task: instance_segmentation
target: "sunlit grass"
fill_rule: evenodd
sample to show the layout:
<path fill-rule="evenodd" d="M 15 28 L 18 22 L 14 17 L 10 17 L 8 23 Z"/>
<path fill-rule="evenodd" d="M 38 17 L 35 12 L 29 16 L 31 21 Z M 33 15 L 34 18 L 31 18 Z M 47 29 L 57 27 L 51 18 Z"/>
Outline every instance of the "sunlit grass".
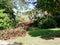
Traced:
<path fill-rule="evenodd" d="M 60 30 L 60 28 L 51 28 L 53 29 L 49 29 L 52 30 Z"/>

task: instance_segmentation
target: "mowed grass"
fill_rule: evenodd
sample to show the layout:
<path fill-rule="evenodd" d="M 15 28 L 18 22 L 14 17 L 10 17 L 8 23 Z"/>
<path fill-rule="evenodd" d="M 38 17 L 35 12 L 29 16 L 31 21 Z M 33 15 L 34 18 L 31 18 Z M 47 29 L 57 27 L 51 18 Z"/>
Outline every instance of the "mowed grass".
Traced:
<path fill-rule="evenodd" d="M 44 39 L 40 37 L 44 34 L 44 35 L 50 35 L 50 33 L 53 33 L 50 30 L 55 31 L 55 30 L 58 31 L 60 33 L 59 30 L 60 30 L 60 28 L 57 28 L 57 29 L 54 28 L 54 29 L 49 29 L 49 31 L 46 29 L 44 30 L 44 29 L 38 29 L 38 31 L 37 32 L 35 32 L 37 29 L 34 29 L 33 32 L 32 31 L 29 31 L 29 33 L 32 33 L 32 34 L 29 35 L 28 33 L 25 37 L 19 37 L 20 38 L 12 39 L 12 40 L 8 40 L 12 42 L 18 42 L 18 43 L 23 43 L 23 45 L 60 45 L 60 38 L 55 37 L 54 39 L 48 39 L 48 40 Z M 36 35 L 38 35 L 38 36 L 35 36 L 36 37 L 32 36 L 33 33 L 36 33 Z M 41 32 L 40 33 L 42 33 L 42 34 L 38 35 L 39 32 L 39 30 L 41 30 Z M 50 32 L 49 34 L 48 32 Z M 56 30 L 59 29 L 59 30 Z M 46 31 L 45 31 L 46 30 Z M 38 33 L 37 33 L 38 32 Z M 34 34 L 35 35 L 35 34 Z M 60 35 L 60 34 L 59 35 Z"/>
<path fill-rule="evenodd" d="M 48 38 L 53 37 L 60 37 L 60 29 L 54 29 L 56 30 L 52 29 L 40 29 L 36 28 L 38 29 L 31 29 L 34 31 L 30 31 L 29 34 L 34 37 L 39 36 L 44 37 L 42 38 L 47 37 L 47 38 L 50 37 Z"/>

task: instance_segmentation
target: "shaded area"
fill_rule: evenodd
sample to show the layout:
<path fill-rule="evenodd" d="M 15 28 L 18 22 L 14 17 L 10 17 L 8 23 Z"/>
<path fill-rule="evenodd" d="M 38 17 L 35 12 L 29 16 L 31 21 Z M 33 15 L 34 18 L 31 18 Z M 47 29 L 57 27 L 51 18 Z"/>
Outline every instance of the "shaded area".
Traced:
<path fill-rule="evenodd" d="M 54 39 L 56 37 L 60 37 L 60 30 L 52 30 L 46 29 L 42 29 L 34 28 L 36 29 L 31 29 L 34 31 L 29 31 L 29 34 L 34 37 L 40 36 L 41 38 L 48 39 Z"/>

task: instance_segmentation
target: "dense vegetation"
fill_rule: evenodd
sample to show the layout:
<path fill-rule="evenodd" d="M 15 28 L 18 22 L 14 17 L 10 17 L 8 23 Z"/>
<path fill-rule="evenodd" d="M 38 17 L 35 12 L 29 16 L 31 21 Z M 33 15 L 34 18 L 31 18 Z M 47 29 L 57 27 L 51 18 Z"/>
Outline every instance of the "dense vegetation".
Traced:
<path fill-rule="evenodd" d="M 4 9 L 1 9 L 0 12 L 0 29 L 5 29 L 10 27 L 11 25 L 12 27 L 12 23 L 10 21 L 9 14 L 3 13 Z"/>
<path fill-rule="evenodd" d="M 42 10 L 43 14 L 45 12 L 46 10 L 48 14 L 46 15 L 44 14 L 44 16 L 40 17 L 34 17 L 34 19 L 37 19 L 35 20 L 34 21 L 33 25 L 29 25 L 31 26 L 41 28 L 43 29 L 44 27 L 44 29 L 49 28 L 53 28 L 60 27 L 60 19 L 59 21 L 60 17 L 60 12 L 59 14 L 60 10 L 60 4 L 59 6 L 60 2 L 59 0 L 44 0 L 46 1 L 41 0 L 37 0 L 38 5 L 37 3 L 37 10 L 39 10 L 37 11 Z M 0 0 L 0 21 L 1 25 L 0 23 L 0 29 L 5 29 L 11 27 L 12 26 L 16 27 L 15 26 L 18 21 L 19 20 L 15 18 L 17 17 L 12 13 L 14 13 L 12 9 L 14 8 L 14 7 L 9 0 Z M 38 14 L 36 12 L 35 16 Z M 32 13 L 33 13 L 33 12 L 32 11 Z M 2 24 L 3 24 L 3 25 L 2 26 Z"/>
<path fill-rule="evenodd" d="M 44 12 L 48 13 L 43 15 L 45 16 L 41 17 L 37 17 L 36 19 L 38 20 L 35 20 L 32 26 L 36 27 L 44 29 L 42 28 L 46 29 L 44 28 L 53 28 L 60 27 L 60 19 L 59 21 L 60 17 L 60 1 L 58 0 L 44 0 L 46 1 L 41 0 L 37 0 L 38 4 L 37 6 L 38 10 L 42 10 L 43 14 Z"/>
<path fill-rule="evenodd" d="M 46 11 L 50 12 L 51 13 L 59 13 L 60 11 L 60 0 L 44 0 L 46 1 L 41 0 L 37 0 L 38 2 L 38 8 L 43 10 Z"/>
<path fill-rule="evenodd" d="M 51 39 L 52 37 L 52 39 L 56 37 L 60 37 L 59 33 L 60 35 L 60 30 L 56 29 L 58 30 L 56 30 L 44 29 L 35 28 L 33 27 L 34 28 L 30 27 L 30 29 L 28 30 L 30 30 L 29 34 L 34 37 L 40 36 L 42 38 L 47 39 Z"/>
<path fill-rule="evenodd" d="M 32 38 L 35 38 L 36 36 L 47 39 L 46 38 L 50 38 L 50 39 L 53 38 L 54 39 L 55 37 L 60 37 L 60 1 L 59 0 L 37 0 L 37 5 L 36 8 L 34 8 L 33 10 L 30 10 L 31 11 L 23 12 L 22 14 L 20 11 L 21 14 L 20 17 L 19 16 L 15 16 L 13 10 L 11 9 L 16 8 L 16 7 L 13 6 L 9 0 L 0 0 L 0 30 L 2 30 L 2 31 L 0 31 L 0 39 L 7 40 L 7 39 L 10 39 L 15 37 L 20 37 L 21 36 L 23 38 L 24 37 L 23 41 L 28 43 L 28 40 L 30 36 L 30 34 L 32 38 L 30 38 L 30 41 L 29 41 L 30 43 L 29 44 L 31 43 L 32 40 L 31 40 Z M 21 1 L 22 5 L 25 7 L 26 5 L 25 4 L 26 2 L 24 2 L 24 0 Z M 17 0 L 14 0 L 12 3 L 14 3 L 14 1 L 16 2 L 17 1 L 18 3 L 20 4 L 20 2 L 18 2 L 18 1 L 20 1 L 20 0 L 18 0 L 18 1 Z M 27 33 L 26 30 L 28 31 L 28 35 L 26 36 Z M 24 36 L 28 37 L 27 39 L 25 39 L 25 37 Z M 33 40 L 34 43 L 36 42 L 34 40 L 37 40 L 35 39 Z M 51 30 L 53 28 L 57 30 Z M 37 38 L 38 39 L 37 41 L 38 43 L 40 42 L 38 41 L 40 38 L 39 39 Z M 16 13 L 18 15 L 19 12 L 17 11 L 17 13 Z M 19 27 L 19 28 L 14 28 L 14 27 Z M 18 39 L 18 43 L 19 41 L 22 41 Z M 47 13 L 46 15 L 45 13 Z M 33 35 L 34 37 L 32 37 Z M 27 40 L 27 41 L 24 40 Z M 18 7 L 18 5 L 17 6 Z M 23 2 L 23 3 L 22 2 Z M 30 2 L 29 3 L 30 3 Z M 25 10 L 25 9 L 24 9 Z M 8 29 L 9 28 L 9 29 Z M 57 29 L 56 28 L 57 28 Z M 17 40 L 16 40 L 17 41 Z M 24 44 L 25 44 L 25 43 Z M 38 44 L 37 45 L 38 45 Z"/>
<path fill-rule="evenodd" d="M 0 0 L 0 9 L 5 9 L 5 13 L 13 14 L 11 13 L 13 13 L 12 8 L 14 7 L 9 0 Z"/>
<path fill-rule="evenodd" d="M 14 6 L 13 6 L 9 0 L 0 0 L 0 29 L 6 29 L 11 27 L 15 27 L 16 23 L 15 16 L 13 13 L 14 13 L 12 9 L 13 9 Z"/>

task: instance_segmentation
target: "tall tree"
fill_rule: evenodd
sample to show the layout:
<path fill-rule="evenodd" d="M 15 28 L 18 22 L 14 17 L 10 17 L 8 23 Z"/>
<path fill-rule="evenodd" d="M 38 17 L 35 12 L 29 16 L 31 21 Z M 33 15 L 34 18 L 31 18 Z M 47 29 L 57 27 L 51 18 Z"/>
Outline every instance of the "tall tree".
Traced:
<path fill-rule="evenodd" d="M 37 0 L 38 2 L 38 8 L 44 10 L 42 11 L 47 11 L 51 13 L 60 13 L 60 0 Z"/>
<path fill-rule="evenodd" d="M 13 6 L 14 7 L 10 2 L 9 0 L 0 0 L 0 9 L 5 9 L 7 13 L 11 13 L 12 11 Z"/>
<path fill-rule="evenodd" d="M 13 20 L 14 23 L 15 21 L 15 15 L 12 13 L 14 13 L 12 9 L 14 8 L 14 7 L 10 1 L 11 0 L 0 0 L 0 9 L 5 9 L 4 13 L 10 14 L 10 16 L 9 16 L 11 20 Z"/>

